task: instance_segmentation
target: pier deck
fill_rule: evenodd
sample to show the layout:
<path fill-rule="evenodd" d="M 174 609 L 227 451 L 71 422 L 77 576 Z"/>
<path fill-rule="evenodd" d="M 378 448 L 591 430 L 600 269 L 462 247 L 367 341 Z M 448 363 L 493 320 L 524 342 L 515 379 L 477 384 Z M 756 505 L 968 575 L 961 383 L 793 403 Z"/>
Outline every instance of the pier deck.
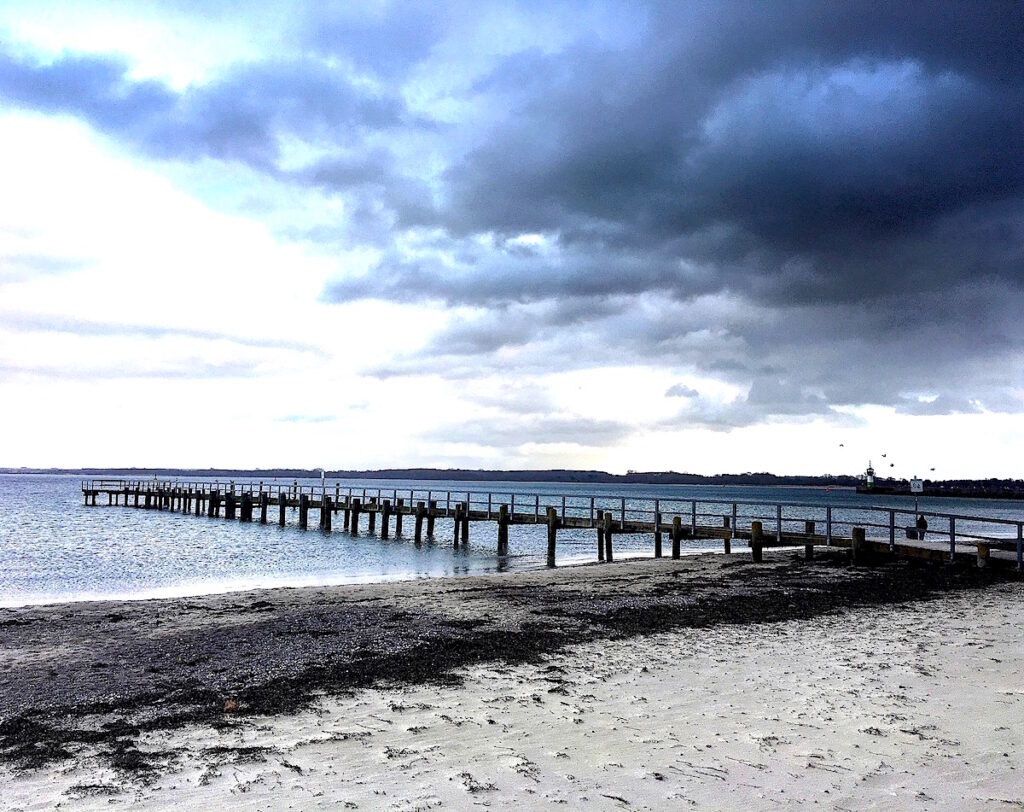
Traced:
<path fill-rule="evenodd" d="M 471 522 L 494 522 L 497 526 L 497 553 L 507 555 L 510 525 L 544 525 L 547 529 L 547 564 L 554 566 L 559 529 L 595 529 L 598 561 L 614 560 L 613 539 L 618 534 L 652 534 L 654 556 L 663 556 L 663 539 L 667 535 L 673 557 L 679 557 L 682 541 L 720 540 L 727 554 L 736 540 L 748 546 L 756 563 L 764 547 L 803 547 L 808 558 L 817 546 L 850 548 L 855 561 L 887 555 L 937 561 L 968 559 L 983 565 L 1011 565 L 1024 572 L 1024 520 L 925 512 L 930 528 L 923 539 L 915 537 L 913 511 L 875 506 L 854 509 L 814 503 L 729 502 L 644 496 L 572 495 L 500 492 L 362 489 L 280 483 L 159 480 L 95 479 L 81 482 L 85 505 L 97 506 L 98 497 L 106 495 L 106 505 L 168 511 L 285 526 L 289 513 L 297 512 L 298 527 L 308 530 L 310 510 L 316 514 L 321 532 L 332 533 L 335 518 L 340 515 L 342 528 L 353 536 L 362 533 L 362 514 L 366 514 L 365 532 L 385 538 L 404 535 L 404 519 L 412 521 L 414 542 L 435 538 L 435 520 L 452 520 L 451 535 L 454 548 L 469 541 Z"/>

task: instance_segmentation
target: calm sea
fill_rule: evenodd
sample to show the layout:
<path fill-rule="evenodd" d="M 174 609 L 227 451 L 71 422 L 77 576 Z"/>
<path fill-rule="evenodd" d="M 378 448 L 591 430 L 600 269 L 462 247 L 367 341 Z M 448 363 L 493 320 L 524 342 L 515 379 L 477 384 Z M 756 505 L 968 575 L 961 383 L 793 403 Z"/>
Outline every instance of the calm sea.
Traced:
<path fill-rule="evenodd" d="M 497 556 L 495 523 L 473 523 L 469 545 L 453 551 L 451 520 L 437 520 L 434 541 L 411 542 L 412 520 L 407 518 L 404 538 L 383 541 L 365 534 L 353 537 L 339 529 L 327 536 L 313 529 L 301 532 L 292 513 L 285 528 L 106 505 L 101 495 L 97 507 L 84 507 L 78 476 L 0 475 L 0 607 L 85 599 L 161 597 L 215 593 L 262 587 L 343 584 L 543 568 L 546 540 L 544 526 L 512 526 L 508 556 Z M 590 497 L 595 495 L 598 507 L 617 512 L 625 498 L 628 512 L 651 507 L 642 497 L 660 498 L 665 513 L 680 512 L 687 523 L 688 500 L 697 500 L 700 513 L 729 514 L 731 502 L 761 503 L 762 507 L 740 506 L 739 515 L 764 517 L 766 528 L 773 527 L 774 503 L 811 503 L 821 507 L 801 510 L 798 515 L 823 522 L 826 504 L 832 506 L 835 523 L 880 521 L 864 509 L 873 505 L 913 509 L 913 498 L 864 496 L 840 489 L 689 486 L 644 486 L 452 482 L 338 481 L 342 493 L 355 492 L 409 497 L 410 489 L 422 500 L 429 488 L 442 506 L 449 490 L 453 501 L 463 499 L 470 490 L 475 509 L 486 503 L 486 492 L 495 492 L 494 508 L 515 493 L 516 511 L 532 511 L 537 503 L 559 506 L 565 494 L 570 511 L 587 512 Z M 1024 520 L 1024 504 L 984 500 L 921 500 L 922 511 Z M 593 530 L 561 530 L 558 536 L 558 564 L 595 560 L 596 538 Z M 653 539 L 648 535 L 615 537 L 617 557 L 651 556 Z M 720 548 L 720 542 L 684 542 L 686 552 Z M 1015 528 L 988 526 L 981 533 L 1014 536 Z M 945 520 L 935 517 L 930 524 L 939 533 L 946 531 Z M 957 532 L 972 530 L 971 522 L 957 521 Z"/>

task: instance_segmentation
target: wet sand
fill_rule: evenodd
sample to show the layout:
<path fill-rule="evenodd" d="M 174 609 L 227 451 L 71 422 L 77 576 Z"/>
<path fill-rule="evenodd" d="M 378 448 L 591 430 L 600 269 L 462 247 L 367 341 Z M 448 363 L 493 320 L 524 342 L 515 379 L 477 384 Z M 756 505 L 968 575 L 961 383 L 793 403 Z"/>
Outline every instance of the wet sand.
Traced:
<path fill-rule="evenodd" d="M 853 569 L 841 553 L 807 562 L 782 550 L 757 567 L 741 554 L 563 568 L 542 572 L 346 587 L 274 590 L 177 600 L 62 605 L 0 612 L 0 781 L 7 785 L 0 804 L 9 808 L 108 806 L 113 802 L 200 806 L 413 808 L 566 804 L 600 808 L 731 807 L 804 803 L 829 807 L 1024 804 L 1014 760 L 1024 748 L 1024 684 L 1021 680 L 1022 625 L 1005 622 L 1020 613 L 1024 589 L 1012 576 L 969 568 L 900 563 Z"/>

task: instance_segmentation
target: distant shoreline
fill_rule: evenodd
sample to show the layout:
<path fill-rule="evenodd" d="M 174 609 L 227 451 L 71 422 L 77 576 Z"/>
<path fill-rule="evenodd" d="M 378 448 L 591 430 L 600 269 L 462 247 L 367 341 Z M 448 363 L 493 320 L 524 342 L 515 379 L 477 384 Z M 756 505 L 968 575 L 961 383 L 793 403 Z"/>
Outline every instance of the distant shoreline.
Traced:
<path fill-rule="evenodd" d="M 624 474 L 593 470 L 555 469 L 504 470 L 492 469 L 388 468 L 361 470 L 325 470 L 326 478 L 333 480 L 385 480 L 542 483 L 711 486 L 816 487 L 863 490 L 863 479 L 850 475 L 778 475 L 767 472 L 746 472 L 739 474 L 702 475 L 682 472 L 635 471 Z M 322 469 L 278 468 L 263 469 L 126 467 L 120 468 L 0 468 L 0 475 L 70 475 L 86 477 L 202 477 L 320 479 Z M 979 479 L 924 480 L 924 497 L 1024 499 L 1024 479 Z M 908 481 L 878 479 L 872 492 L 881 495 L 911 495 Z"/>

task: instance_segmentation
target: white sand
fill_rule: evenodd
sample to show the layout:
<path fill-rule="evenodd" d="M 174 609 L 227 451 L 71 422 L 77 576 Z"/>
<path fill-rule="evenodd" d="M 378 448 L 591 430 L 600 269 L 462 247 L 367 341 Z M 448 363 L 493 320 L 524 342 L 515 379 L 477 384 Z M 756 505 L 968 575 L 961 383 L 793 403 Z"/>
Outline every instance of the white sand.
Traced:
<path fill-rule="evenodd" d="M 125 784 L 92 759 L 23 776 L 0 773 L 0 807 L 11 809 L 146 807 L 189 809 L 345 808 L 406 810 L 441 808 L 744 809 L 809 807 L 847 809 L 1024 809 L 1024 587 L 1015 584 L 955 594 L 902 607 L 860 609 L 816 620 L 684 631 L 573 647 L 537 666 L 483 667 L 465 671 L 463 687 L 366 690 L 347 698 L 325 698 L 317 711 L 259 720 L 223 734 L 205 726 L 142 739 L 140 749 L 179 750 L 169 770 L 149 785 Z M 270 748 L 247 758 L 244 751 L 210 754 L 208 748 Z"/>

